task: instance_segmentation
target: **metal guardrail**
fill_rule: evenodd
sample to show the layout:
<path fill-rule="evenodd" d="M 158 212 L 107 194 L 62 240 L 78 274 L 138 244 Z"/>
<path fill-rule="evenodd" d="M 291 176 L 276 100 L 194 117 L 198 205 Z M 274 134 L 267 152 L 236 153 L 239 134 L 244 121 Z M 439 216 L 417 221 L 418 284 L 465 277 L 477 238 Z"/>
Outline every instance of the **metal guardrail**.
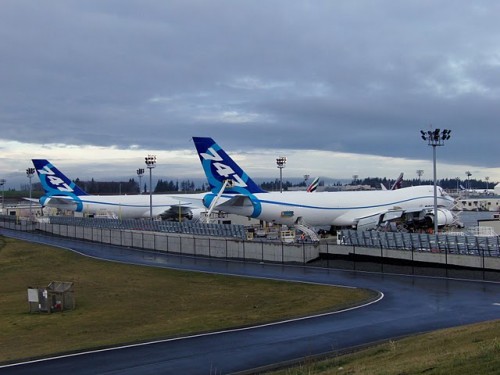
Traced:
<path fill-rule="evenodd" d="M 394 232 L 368 231 L 342 230 L 339 237 L 339 244 L 343 245 L 390 249 L 415 251 L 444 252 L 450 254 L 456 254 L 482 256 L 500 257 L 500 240 L 499 236 L 480 236 L 449 234 L 429 234 Z"/>
<path fill-rule="evenodd" d="M 53 216 L 48 218 L 51 224 L 55 224 L 97 228 L 118 229 L 149 231 L 172 233 L 179 233 L 211 236 L 228 237 L 242 239 L 246 239 L 245 227 L 241 225 L 217 224 L 197 222 L 154 221 L 150 220 L 142 220 L 126 219 L 126 220 L 102 218 L 79 218 L 71 217 Z"/>
<path fill-rule="evenodd" d="M 245 227 L 241 225 L 218 224 L 197 222 L 151 221 L 152 220 L 129 219 L 123 220 L 119 219 L 97 218 L 84 218 L 60 216 L 50 216 L 48 217 L 38 217 L 37 221 L 43 222 L 44 221 L 51 224 L 98 228 L 149 231 L 171 233 L 178 233 L 200 235 L 226 237 L 241 239 L 246 239 L 246 234 Z M 28 219 L 16 216 L 4 215 L 0 215 L 0 221 L 5 222 L 12 223 L 19 226 L 21 230 L 34 230 L 36 222 Z"/>
<path fill-rule="evenodd" d="M 241 225 L 237 225 L 204 223 L 139 220 L 122 220 L 91 218 L 44 217 L 34 221 L 17 217 L 6 217 L 0 215 L 0 229 L 31 232 L 40 231 L 47 235 L 119 246 L 126 248 L 133 248 L 185 255 L 279 263 L 304 264 L 319 257 L 319 249 L 317 244 L 296 243 L 288 244 L 281 241 L 247 241 L 245 227 Z"/>

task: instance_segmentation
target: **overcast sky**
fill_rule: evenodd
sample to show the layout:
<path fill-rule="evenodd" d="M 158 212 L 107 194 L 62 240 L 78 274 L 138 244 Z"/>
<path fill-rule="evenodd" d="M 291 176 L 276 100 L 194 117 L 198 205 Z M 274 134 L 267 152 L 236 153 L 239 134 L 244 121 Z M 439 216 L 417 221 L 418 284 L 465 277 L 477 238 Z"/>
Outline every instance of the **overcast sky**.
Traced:
<path fill-rule="evenodd" d="M 378 0 L 278 1 L 102 0 L 54 1 L 1 0 L 0 5 L 0 177 L 11 183 L 26 181 L 25 169 L 31 166 L 30 158 L 48 158 L 73 178 L 105 180 L 136 177 L 135 169 L 144 167 L 144 156 L 156 153 L 159 162 L 154 174 L 164 179 L 203 176 L 191 136 L 210 136 L 236 158 L 252 177 L 279 177 L 275 159 L 282 154 L 289 158 L 283 177 L 308 175 L 332 178 L 395 177 L 402 171 L 407 178 L 416 178 L 416 169 L 424 169 L 424 177 L 432 179 L 432 149 L 420 137 L 420 130 L 451 128 L 451 140 L 437 150 L 438 177 L 464 178 L 468 169 L 474 178 L 500 181 L 500 30 L 498 1 Z"/>

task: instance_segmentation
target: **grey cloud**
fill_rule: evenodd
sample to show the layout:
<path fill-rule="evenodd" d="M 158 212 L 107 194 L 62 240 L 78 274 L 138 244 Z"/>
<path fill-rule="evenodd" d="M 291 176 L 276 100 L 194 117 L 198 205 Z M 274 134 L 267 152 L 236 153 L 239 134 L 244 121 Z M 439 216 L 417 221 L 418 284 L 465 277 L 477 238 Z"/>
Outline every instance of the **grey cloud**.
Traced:
<path fill-rule="evenodd" d="M 133 144 L 145 148 L 186 148 L 186 140 L 194 135 L 223 136 L 232 139 L 235 148 L 248 149 L 263 147 L 316 149 L 413 158 L 428 158 L 429 151 L 419 138 L 419 130 L 432 126 L 453 129 L 452 138 L 441 156 L 445 161 L 495 167 L 500 156 L 494 135 L 497 128 L 498 112 L 500 53 L 497 46 L 500 28 L 496 16 L 500 6 L 495 2 L 442 1 L 438 2 L 406 1 L 316 1 L 306 2 L 270 1 L 265 3 L 249 1 L 68 1 L 61 3 L 43 3 L 16 0 L 2 2 L 0 17 L 0 89 L 2 137 L 14 140 L 128 147 Z"/>

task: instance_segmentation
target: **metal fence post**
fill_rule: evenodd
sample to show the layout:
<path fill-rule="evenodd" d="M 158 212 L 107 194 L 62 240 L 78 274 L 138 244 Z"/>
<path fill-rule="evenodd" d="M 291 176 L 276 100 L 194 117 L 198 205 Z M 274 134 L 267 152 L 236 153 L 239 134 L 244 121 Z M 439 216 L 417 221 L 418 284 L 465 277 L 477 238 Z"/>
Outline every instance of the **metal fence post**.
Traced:
<path fill-rule="evenodd" d="M 284 264 L 284 249 L 283 242 L 281 242 L 282 256 L 282 261 Z"/>
<path fill-rule="evenodd" d="M 303 256 L 303 263 L 305 266 L 306 262 L 306 257 L 305 250 L 305 246 L 304 242 L 302 242 Z"/>

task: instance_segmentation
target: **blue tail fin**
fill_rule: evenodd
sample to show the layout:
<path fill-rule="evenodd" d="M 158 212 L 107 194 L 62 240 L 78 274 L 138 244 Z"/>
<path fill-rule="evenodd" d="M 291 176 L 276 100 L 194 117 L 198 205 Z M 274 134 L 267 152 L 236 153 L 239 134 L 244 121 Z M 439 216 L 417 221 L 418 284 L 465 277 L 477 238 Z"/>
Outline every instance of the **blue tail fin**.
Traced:
<path fill-rule="evenodd" d="M 226 187 L 225 192 L 230 193 L 237 193 L 246 195 L 265 192 L 237 165 L 213 139 L 202 137 L 193 137 L 194 142 L 201 162 L 205 173 L 213 193 L 219 192 L 225 180 L 232 180 L 232 187 Z"/>
<path fill-rule="evenodd" d="M 42 186 L 45 191 L 45 197 L 60 196 L 69 196 L 74 198 L 78 196 L 87 195 L 86 193 L 48 161 L 41 159 L 32 159 L 35 168 Z"/>

